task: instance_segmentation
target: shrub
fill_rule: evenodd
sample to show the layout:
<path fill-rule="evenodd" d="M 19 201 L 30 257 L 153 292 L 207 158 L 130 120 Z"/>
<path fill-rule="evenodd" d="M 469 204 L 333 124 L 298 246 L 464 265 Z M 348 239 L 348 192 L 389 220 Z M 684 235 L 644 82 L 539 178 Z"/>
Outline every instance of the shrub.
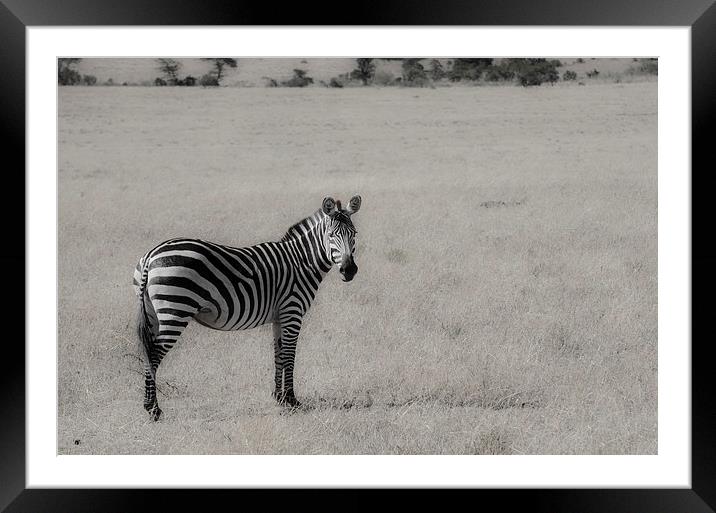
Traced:
<path fill-rule="evenodd" d="M 575 61 L 578 63 L 583 63 L 585 62 L 583 58 L 579 58 Z"/>
<path fill-rule="evenodd" d="M 443 79 L 448 75 L 444 68 L 441 62 L 437 59 L 433 59 L 431 62 L 431 67 L 429 73 L 431 79 L 435 81 L 439 81 Z"/>
<path fill-rule="evenodd" d="M 332 77 L 328 83 L 328 87 L 337 88 L 342 88 L 344 87 L 343 83 L 336 78 L 337 77 Z"/>
<path fill-rule="evenodd" d="M 190 75 L 183 80 L 183 85 L 192 87 L 196 85 L 197 79 L 194 77 Z"/>
<path fill-rule="evenodd" d="M 586 72 L 587 77 L 590 78 L 594 78 L 598 76 L 599 75 L 599 71 L 597 69 L 593 69 L 593 71 L 590 71 Z"/>
<path fill-rule="evenodd" d="M 97 81 L 97 80 L 96 76 L 90 75 L 83 75 L 82 78 L 82 82 L 83 84 L 88 86 L 92 86 L 96 85 Z"/>
<path fill-rule="evenodd" d="M 294 69 L 294 76 L 290 79 L 286 81 L 282 81 L 280 85 L 287 87 L 304 87 L 308 85 L 313 83 L 313 78 L 306 76 L 306 71 L 299 69 Z"/>
<path fill-rule="evenodd" d="M 510 68 L 509 64 L 505 63 L 500 64 L 495 66 L 494 65 L 487 68 L 486 72 L 484 77 L 486 81 L 494 82 L 503 81 L 510 81 L 514 80 L 515 76 L 515 72 Z"/>
<path fill-rule="evenodd" d="M 105 83 L 105 85 L 110 86 L 116 85 L 115 84 L 112 78 L 109 78 Z"/>
<path fill-rule="evenodd" d="M 647 59 L 642 59 L 639 67 L 639 71 L 643 73 L 648 74 L 658 75 L 658 59 L 654 58 L 649 58 Z"/>
<path fill-rule="evenodd" d="M 58 70 L 58 81 L 59 85 L 75 85 L 81 83 L 82 79 L 81 75 L 76 71 L 68 67 Z"/>
<path fill-rule="evenodd" d="M 654 58 L 647 58 L 643 59 L 636 59 L 637 65 L 632 65 L 626 70 L 626 74 L 631 75 L 658 75 L 658 59 Z"/>
<path fill-rule="evenodd" d="M 573 71 L 569 70 L 567 70 L 563 73 L 562 80 L 565 81 L 573 81 L 577 79 L 577 73 Z"/>
<path fill-rule="evenodd" d="M 402 77 L 401 84 L 411 87 L 421 87 L 428 85 L 429 81 L 424 68 L 420 62 L 420 59 L 404 59 L 402 66 Z"/>
<path fill-rule="evenodd" d="M 489 58 L 472 58 L 468 59 L 455 59 L 452 67 L 449 73 L 449 79 L 455 82 L 463 80 L 469 80 L 473 81 L 478 80 L 484 71 L 493 64 L 493 59 Z"/>
<path fill-rule="evenodd" d="M 391 72 L 383 70 L 378 70 L 375 74 L 373 78 L 373 83 L 382 86 L 386 86 L 393 85 L 395 81 L 395 77 Z"/>
<path fill-rule="evenodd" d="M 274 79 L 273 78 L 265 76 L 261 78 L 264 80 L 266 88 L 267 87 L 278 87 L 278 82 Z"/>
<path fill-rule="evenodd" d="M 154 83 L 155 86 L 166 86 L 167 84 L 166 80 L 160 77 L 156 77 L 158 78 L 155 78 Z"/>
<path fill-rule="evenodd" d="M 57 65 L 58 63 L 58 85 L 75 85 L 82 82 L 82 76 L 73 68 L 81 59 L 79 58 L 58 58 Z"/>
<path fill-rule="evenodd" d="M 211 74 L 205 74 L 200 78 L 199 82 L 201 86 L 206 87 L 214 87 L 219 86 L 219 82 L 216 76 L 215 76 Z"/>
<path fill-rule="evenodd" d="M 559 80 L 559 74 L 556 68 L 556 61 L 544 59 L 507 59 L 505 63 L 506 67 L 511 71 L 513 71 L 520 85 L 525 86 L 531 86 L 540 85 L 545 82 L 553 83 Z"/>

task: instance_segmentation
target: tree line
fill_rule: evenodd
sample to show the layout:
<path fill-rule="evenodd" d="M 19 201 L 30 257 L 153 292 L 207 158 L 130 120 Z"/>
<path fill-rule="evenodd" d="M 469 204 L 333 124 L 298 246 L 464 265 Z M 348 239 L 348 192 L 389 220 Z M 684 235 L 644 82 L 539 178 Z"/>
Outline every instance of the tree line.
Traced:
<path fill-rule="evenodd" d="M 553 84 L 559 81 L 572 81 L 578 78 L 576 71 L 566 70 L 560 75 L 559 68 L 563 66 L 559 60 L 540 58 L 508 58 L 504 59 L 480 58 L 431 59 L 413 58 L 390 58 L 384 60 L 396 60 L 401 62 L 401 71 L 398 77 L 387 71 L 377 71 L 376 58 L 357 58 L 355 68 L 349 72 L 331 78 L 328 82 L 320 81 L 322 86 L 339 88 L 347 86 L 362 85 L 425 87 L 441 82 L 510 82 L 525 86 L 536 86 L 546 83 Z M 236 69 L 239 63 L 235 58 L 201 58 L 210 65 L 210 70 L 200 77 L 181 75 L 182 63 L 173 58 L 156 58 L 156 69 L 161 74 L 152 81 L 155 86 L 220 86 L 228 69 Z M 58 84 L 63 85 L 95 85 L 98 79 L 91 75 L 82 75 L 75 69 L 81 58 L 64 58 L 58 60 Z M 279 81 L 269 77 L 263 77 L 268 87 L 304 87 L 315 82 L 304 69 L 293 69 L 294 74 L 289 80 Z M 635 71 L 653 74 L 657 73 L 656 59 L 633 59 L 643 63 Z M 599 72 L 595 69 L 586 73 L 588 78 L 598 77 Z M 114 84 L 109 78 L 107 85 Z"/>
<path fill-rule="evenodd" d="M 219 86 L 225 75 L 225 68 L 237 68 L 237 60 L 232 58 L 204 58 L 200 60 L 210 62 L 210 71 L 198 78 L 188 75 L 180 78 L 182 64 L 175 59 L 167 58 L 158 58 L 156 62 L 156 68 L 162 75 L 154 79 L 154 86 L 193 86 L 197 84 L 204 86 Z M 58 85 L 94 85 L 98 82 L 94 75 L 82 75 L 75 68 L 82 59 L 78 58 L 58 58 Z M 105 84 L 113 86 L 114 81 L 110 78 Z"/>

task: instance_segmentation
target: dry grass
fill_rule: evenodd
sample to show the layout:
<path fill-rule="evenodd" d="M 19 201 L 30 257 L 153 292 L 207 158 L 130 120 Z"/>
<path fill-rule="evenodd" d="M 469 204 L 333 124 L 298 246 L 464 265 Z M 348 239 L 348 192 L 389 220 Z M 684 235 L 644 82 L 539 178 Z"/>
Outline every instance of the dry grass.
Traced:
<path fill-rule="evenodd" d="M 655 454 L 657 447 L 657 153 L 656 82 L 583 87 L 391 89 L 308 89 L 60 88 L 59 106 L 59 452 L 65 454 L 177 453 L 346 454 Z M 298 348 L 295 386 L 306 409 L 289 414 L 272 401 L 272 342 L 269 328 L 226 334 L 192 324 L 159 369 L 159 399 L 166 416 L 158 423 L 150 423 L 142 407 L 142 376 L 134 330 L 135 300 L 130 282 L 136 260 L 156 242 L 175 236 L 198 237 L 239 246 L 279 237 L 289 225 L 316 209 L 327 193 L 345 198 L 361 193 L 364 205 L 357 217 L 359 274 L 347 285 L 330 273 L 304 325 Z"/>

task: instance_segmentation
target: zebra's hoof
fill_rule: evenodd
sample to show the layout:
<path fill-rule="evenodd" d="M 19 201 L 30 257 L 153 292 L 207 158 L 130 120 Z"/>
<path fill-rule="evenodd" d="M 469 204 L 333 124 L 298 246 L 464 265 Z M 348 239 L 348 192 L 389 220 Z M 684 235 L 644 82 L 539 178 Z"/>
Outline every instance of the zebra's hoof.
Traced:
<path fill-rule="evenodd" d="M 145 408 L 148 412 L 153 421 L 158 421 L 162 413 L 162 411 L 155 402 L 153 405 L 145 405 Z"/>
<path fill-rule="evenodd" d="M 272 394 L 272 395 L 279 405 L 295 409 L 301 407 L 301 402 L 297 400 L 297 399 L 293 393 L 286 393 L 275 391 Z"/>
<path fill-rule="evenodd" d="M 294 409 L 300 408 L 302 404 L 294 395 L 291 395 L 286 397 L 283 403 L 284 405 Z"/>

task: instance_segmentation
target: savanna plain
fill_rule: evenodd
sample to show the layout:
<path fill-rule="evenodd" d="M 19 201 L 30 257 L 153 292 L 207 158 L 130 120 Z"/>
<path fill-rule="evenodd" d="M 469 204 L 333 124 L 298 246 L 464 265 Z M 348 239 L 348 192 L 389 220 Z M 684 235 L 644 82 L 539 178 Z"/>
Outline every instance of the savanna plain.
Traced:
<path fill-rule="evenodd" d="M 657 82 L 564 84 L 540 87 L 346 88 L 238 88 L 63 87 L 59 89 L 58 453 L 75 454 L 655 454 L 657 450 Z M 326 195 L 347 201 L 354 193 L 362 195 L 363 207 L 356 215 L 358 275 L 344 284 L 335 269 L 325 279 L 300 334 L 296 363 L 296 394 L 305 407 L 290 412 L 273 401 L 273 344 L 270 326 L 239 332 L 217 332 L 192 323 L 158 370 L 158 397 L 165 415 L 155 424 L 144 411 L 141 355 L 135 333 L 137 301 L 132 288 L 132 270 L 143 253 L 168 237 L 196 237 L 238 247 L 281 238 L 289 226 L 318 209 Z"/>

